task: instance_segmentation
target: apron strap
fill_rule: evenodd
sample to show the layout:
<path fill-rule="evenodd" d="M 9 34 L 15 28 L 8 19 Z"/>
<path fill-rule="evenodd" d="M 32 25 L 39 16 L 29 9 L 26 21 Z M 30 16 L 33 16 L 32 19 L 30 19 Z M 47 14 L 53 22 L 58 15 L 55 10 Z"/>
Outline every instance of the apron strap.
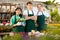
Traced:
<path fill-rule="evenodd" d="M 37 17 L 39 13 L 40 12 L 37 12 Z"/>
<path fill-rule="evenodd" d="M 39 10 L 37 13 L 38 16 L 39 12 Z M 42 15 L 44 15 L 43 12 L 42 13 L 41 11 Z"/>
<path fill-rule="evenodd" d="M 42 11 L 42 15 L 45 15 L 43 13 Z"/>
<path fill-rule="evenodd" d="M 29 10 L 27 10 L 28 16 L 29 14 Z M 32 11 L 33 16 L 34 14 L 33 9 Z"/>

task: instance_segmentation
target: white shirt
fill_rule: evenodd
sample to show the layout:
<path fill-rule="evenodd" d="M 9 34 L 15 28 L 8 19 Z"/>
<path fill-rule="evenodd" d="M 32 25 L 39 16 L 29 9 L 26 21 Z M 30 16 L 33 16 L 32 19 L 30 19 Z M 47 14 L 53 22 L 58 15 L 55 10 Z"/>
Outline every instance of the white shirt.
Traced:
<path fill-rule="evenodd" d="M 37 12 L 34 10 L 29 10 L 29 14 L 33 14 L 34 12 L 34 15 L 37 15 Z M 23 13 L 23 15 L 27 15 L 28 17 L 28 10 L 25 10 Z M 32 13 L 32 11 L 33 11 L 33 12 Z"/>
<path fill-rule="evenodd" d="M 41 12 L 37 12 L 37 16 L 42 15 L 42 12 L 45 17 L 50 17 L 50 14 L 45 11 Z"/>

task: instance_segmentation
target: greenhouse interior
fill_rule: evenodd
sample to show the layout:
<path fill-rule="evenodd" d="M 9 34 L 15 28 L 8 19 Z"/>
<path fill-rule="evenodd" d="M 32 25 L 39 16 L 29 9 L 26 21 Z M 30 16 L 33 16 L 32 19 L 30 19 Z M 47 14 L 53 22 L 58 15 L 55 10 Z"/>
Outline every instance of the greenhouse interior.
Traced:
<path fill-rule="evenodd" d="M 60 40 L 60 0 L 0 0 L 0 40 Z"/>

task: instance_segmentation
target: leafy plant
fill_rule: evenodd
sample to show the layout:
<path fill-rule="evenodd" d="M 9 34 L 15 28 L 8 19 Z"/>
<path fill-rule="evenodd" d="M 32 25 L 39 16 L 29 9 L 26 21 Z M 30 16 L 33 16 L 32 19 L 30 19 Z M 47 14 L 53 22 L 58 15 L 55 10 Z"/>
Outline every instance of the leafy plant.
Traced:
<path fill-rule="evenodd" d="M 53 9 L 54 10 L 50 9 L 50 13 L 52 22 L 56 23 L 60 23 L 60 15 L 59 15 L 57 6 Z"/>
<path fill-rule="evenodd" d="M 48 5 L 52 5 L 55 1 L 56 0 L 51 0 L 53 1 L 50 0 L 42 3 L 44 3 L 44 4 Z"/>
<path fill-rule="evenodd" d="M 11 31 L 11 27 L 9 26 L 1 26 L 0 24 L 0 32 L 7 32 Z"/>
<path fill-rule="evenodd" d="M 3 40 L 21 40 L 21 35 L 20 34 L 16 34 L 13 36 L 5 35 L 3 38 Z"/>

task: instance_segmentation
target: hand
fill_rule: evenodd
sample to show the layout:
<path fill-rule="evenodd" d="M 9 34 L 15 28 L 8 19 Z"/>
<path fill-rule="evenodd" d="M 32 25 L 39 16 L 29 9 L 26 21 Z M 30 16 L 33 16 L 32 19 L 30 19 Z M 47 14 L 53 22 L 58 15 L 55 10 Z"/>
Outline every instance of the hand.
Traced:
<path fill-rule="evenodd" d="M 34 20 L 35 20 L 34 16 L 33 15 L 31 19 Z"/>
<path fill-rule="evenodd" d="M 37 17 L 36 16 L 32 16 L 32 20 L 37 20 Z"/>
<path fill-rule="evenodd" d="M 33 19 L 35 17 L 33 16 L 32 16 L 27 19 Z"/>
<path fill-rule="evenodd" d="M 17 24 L 12 25 L 15 26 L 17 26 Z"/>

